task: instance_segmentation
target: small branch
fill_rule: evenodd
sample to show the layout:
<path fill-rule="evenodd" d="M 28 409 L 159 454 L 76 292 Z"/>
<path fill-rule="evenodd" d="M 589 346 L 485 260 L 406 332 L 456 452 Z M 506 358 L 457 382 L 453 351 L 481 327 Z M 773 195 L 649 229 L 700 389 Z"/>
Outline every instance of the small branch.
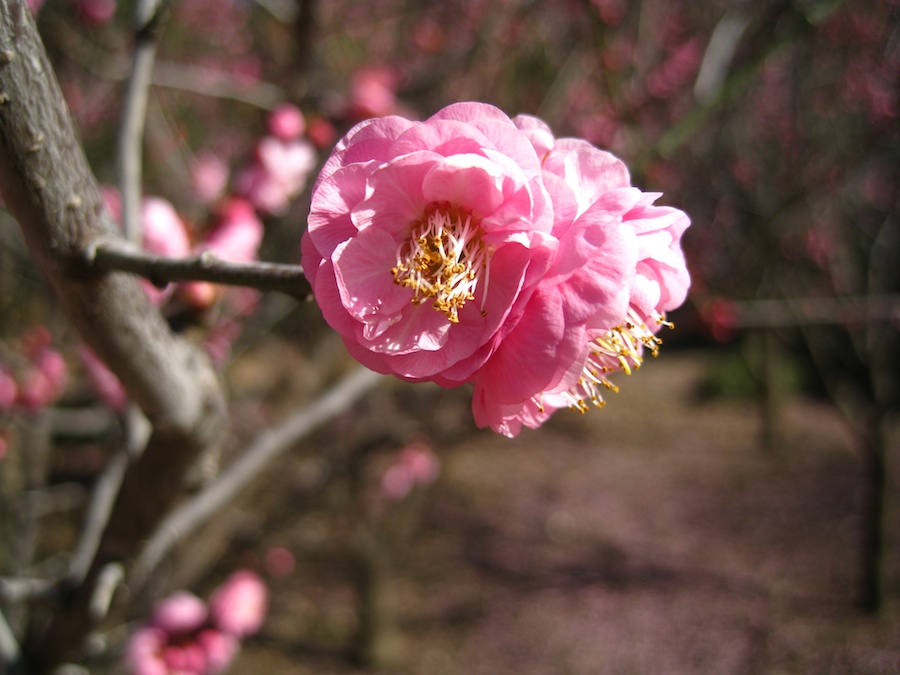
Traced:
<path fill-rule="evenodd" d="M 360 368 L 350 373 L 317 399 L 277 425 L 264 431 L 219 478 L 181 507 L 170 513 L 157 529 L 132 568 L 129 585 L 133 590 L 141 586 L 164 557 L 173 547 L 218 513 L 260 474 L 270 463 L 318 426 L 347 409 L 381 380 L 381 376 L 371 371 Z"/>
<path fill-rule="evenodd" d="M 17 577 L 0 577 L 0 598 L 11 605 L 32 599 L 41 598 L 45 599 L 54 597 L 58 589 L 57 583 L 48 579 Z"/>
<path fill-rule="evenodd" d="M 1 610 L 0 612 L 0 664 L 10 664 L 16 662 L 19 658 L 21 650 L 13 632 Z"/>
<path fill-rule="evenodd" d="M 158 0 L 141 0 L 135 9 L 135 48 L 125 98 L 118 138 L 118 159 L 120 175 L 120 189 L 122 197 L 122 223 L 126 238 L 134 243 L 140 241 L 140 210 L 142 175 L 142 146 L 149 90 L 157 47 L 156 28 L 163 4 Z"/>
<path fill-rule="evenodd" d="M 104 566 L 99 573 L 89 608 L 89 615 L 94 621 L 99 622 L 107 616 L 116 590 L 121 584 L 125 576 L 124 567 L 121 563 L 113 562 Z"/>
<path fill-rule="evenodd" d="M 97 271 L 107 272 L 116 270 L 128 272 L 142 276 L 160 286 L 170 282 L 193 281 L 205 281 L 220 284 L 250 287 L 265 291 L 278 291 L 304 301 L 310 294 L 310 287 L 300 266 L 262 262 L 242 263 L 220 260 L 209 250 L 189 258 L 168 258 L 148 253 L 121 240 L 108 239 L 98 243 L 86 252 L 87 264 Z"/>

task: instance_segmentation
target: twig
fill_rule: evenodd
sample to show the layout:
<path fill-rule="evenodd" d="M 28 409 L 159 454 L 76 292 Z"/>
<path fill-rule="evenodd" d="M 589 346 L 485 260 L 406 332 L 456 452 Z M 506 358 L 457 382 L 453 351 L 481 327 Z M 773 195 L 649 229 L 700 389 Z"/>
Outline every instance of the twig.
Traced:
<path fill-rule="evenodd" d="M 16 604 L 34 598 L 49 598 L 55 595 L 58 587 L 56 582 L 48 579 L 24 577 L 0 577 L 0 598 L 10 604 Z"/>
<path fill-rule="evenodd" d="M 19 659 L 20 653 L 20 647 L 13 632 L 1 611 L 0 612 L 0 665 L 14 663 Z"/>
<path fill-rule="evenodd" d="M 140 209 L 142 174 L 142 145 L 149 89 L 157 47 L 157 27 L 162 7 L 162 0 L 141 0 L 135 9 L 135 47 L 131 69 L 128 81 L 118 139 L 118 159 L 120 175 L 120 189 L 122 197 L 122 224 L 127 240 L 134 242 L 140 241 Z"/>
<path fill-rule="evenodd" d="M 345 410 L 380 381 L 382 376 L 365 369 L 358 369 L 345 377 L 320 397 L 279 424 L 264 431 L 242 454 L 235 462 L 212 483 L 188 502 L 168 515 L 157 529 L 132 568 L 128 584 L 133 590 L 142 586 L 153 570 L 173 546 L 188 536 L 231 501 L 277 457 L 322 423 Z"/>
<path fill-rule="evenodd" d="M 204 251 L 197 255 L 187 258 L 168 258 L 148 253 L 122 240 L 108 239 L 95 245 L 85 253 L 87 264 L 99 272 L 118 270 L 140 275 L 159 285 L 170 282 L 189 281 L 206 281 L 220 284 L 250 287 L 266 291 L 280 291 L 302 301 L 311 293 L 301 266 L 261 262 L 245 263 L 220 260 L 210 251 Z"/>
<path fill-rule="evenodd" d="M 125 576 L 124 567 L 121 563 L 113 562 L 104 566 L 99 574 L 89 608 L 89 614 L 93 620 L 98 622 L 107 616 L 115 591 L 121 584 Z"/>
<path fill-rule="evenodd" d="M 124 446 L 113 456 L 97 481 L 92 494 L 77 547 L 69 565 L 67 581 L 78 586 L 84 579 L 96 554 L 104 530 L 108 522 L 111 511 L 129 463 L 145 446 L 150 434 L 149 423 L 134 404 L 130 403 L 126 414 L 131 418 L 126 425 L 127 436 Z"/>

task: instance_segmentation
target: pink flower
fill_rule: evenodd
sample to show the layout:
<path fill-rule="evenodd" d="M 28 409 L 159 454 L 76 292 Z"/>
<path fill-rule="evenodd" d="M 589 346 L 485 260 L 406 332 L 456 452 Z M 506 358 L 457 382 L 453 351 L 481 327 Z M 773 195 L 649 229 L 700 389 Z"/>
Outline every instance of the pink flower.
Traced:
<path fill-rule="evenodd" d="M 143 248 L 149 252 L 168 257 L 184 257 L 190 253 L 190 244 L 184 223 L 172 204 L 163 198 L 155 197 L 147 197 L 142 201 L 141 212 L 142 242 Z M 172 286 L 162 289 L 158 288 L 148 281 L 142 279 L 141 284 L 150 298 L 155 304 L 160 305 L 171 295 Z"/>
<path fill-rule="evenodd" d="M 547 125 L 533 117 L 510 118 L 492 106 L 477 102 L 451 105 L 423 123 L 392 116 L 360 123 L 340 141 L 322 170 L 313 191 L 308 230 L 302 241 L 303 265 L 327 322 L 341 334 L 351 354 L 371 369 L 413 381 L 431 380 L 445 387 L 474 382 L 473 410 L 477 423 L 514 436 L 522 425 L 539 426 L 561 401 L 582 410 L 585 399 L 601 403 L 596 387 L 582 384 L 595 367 L 626 370 L 639 360 L 643 343 L 655 350 L 657 323 L 644 325 L 643 320 L 664 321 L 661 312 L 683 301 L 688 278 L 679 246 L 687 219 L 681 211 L 651 206 L 654 198 L 631 186 L 628 171 L 619 159 L 578 139 L 555 139 Z M 591 375 L 594 385 L 608 386 L 604 376 Z M 628 358 L 620 358 L 621 342 L 628 346 Z"/>
<path fill-rule="evenodd" d="M 84 366 L 88 377 L 101 400 L 114 411 L 121 412 L 124 408 L 128 398 L 127 393 L 118 378 L 113 374 L 102 360 L 84 344 L 79 351 L 79 355 Z"/>
<path fill-rule="evenodd" d="M 174 594 L 161 601 L 155 608 L 151 618 L 151 624 L 169 633 L 184 633 L 196 630 L 207 620 L 207 609 L 205 604 L 201 599 L 186 591 L 182 591 Z"/>
<path fill-rule="evenodd" d="M 234 659 L 240 647 L 238 638 L 234 635 L 211 629 L 205 629 L 198 634 L 197 643 L 203 651 L 206 662 L 205 674 L 214 675 L 224 672 Z"/>
<path fill-rule="evenodd" d="M 259 142 L 256 149 L 256 161 L 239 173 L 235 181 L 235 189 L 238 194 L 246 198 L 259 210 L 270 215 L 281 215 L 286 211 L 291 200 L 305 188 L 310 173 L 316 165 L 316 155 L 313 146 L 305 140 L 285 142 L 273 136 L 267 136 Z"/>
<path fill-rule="evenodd" d="M 251 204 L 242 198 L 231 198 L 223 203 L 218 209 L 216 215 L 217 223 L 206 239 L 195 248 L 195 252 L 207 250 L 222 260 L 237 262 L 251 262 L 257 260 L 257 254 L 264 235 L 264 226 L 257 216 Z M 215 285 L 207 282 L 189 282 L 181 285 L 180 293 L 191 306 L 197 309 L 206 309 L 215 302 L 217 294 Z"/>
<path fill-rule="evenodd" d="M 168 636 L 164 630 L 150 626 L 144 626 L 131 635 L 125 649 L 125 660 L 129 668 L 130 675 L 169 675 L 170 672 L 162 655 L 162 651 L 167 641 Z"/>
<path fill-rule="evenodd" d="M 201 203 L 211 203 L 220 197 L 224 192 L 228 182 L 229 169 L 226 163 L 219 157 L 211 153 L 204 153 L 197 156 L 191 166 L 190 174 L 192 187 L 196 196 Z"/>
<path fill-rule="evenodd" d="M 288 103 L 284 103 L 275 108 L 269 116 L 268 121 L 269 132 L 274 136 L 282 141 L 287 142 L 293 141 L 299 139 L 303 134 L 306 128 L 305 120 L 302 112 L 295 105 Z"/>
<path fill-rule="evenodd" d="M 395 461 L 387 470 L 382 478 L 381 489 L 384 496 L 393 501 L 398 501 L 404 498 L 418 485 L 427 485 L 433 483 L 437 479 L 440 472 L 440 460 L 425 443 L 411 443 L 399 452 Z"/>
<path fill-rule="evenodd" d="M 240 637 L 248 636 L 258 631 L 262 624 L 267 610 L 267 591 L 264 583 L 258 575 L 248 570 L 242 570 L 234 573 L 219 587 L 212 594 L 209 601 L 211 619 L 213 624 L 223 632 Z"/>
<path fill-rule="evenodd" d="M 100 26 L 106 24 L 114 17 L 117 5 L 116 0 L 76 0 L 76 10 L 86 23 L 92 26 Z"/>
<path fill-rule="evenodd" d="M 363 67 L 355 72 L 350 80 L 348 114 L 351 120 L 357 121 L 373 117 L 379 117 L 396 113 L 397 109 L 396 93 L 399 85 L 399 78 L 396 72 L 387 67 Z"/>

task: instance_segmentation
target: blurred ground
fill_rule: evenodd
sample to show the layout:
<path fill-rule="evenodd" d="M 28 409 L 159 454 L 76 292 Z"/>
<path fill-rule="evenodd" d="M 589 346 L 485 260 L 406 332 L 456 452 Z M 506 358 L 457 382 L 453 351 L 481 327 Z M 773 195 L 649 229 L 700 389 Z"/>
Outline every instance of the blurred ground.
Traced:
<path fill-rule="evenodd" d="M 515 442 L 484 432 L 460 431 L 441 449 L 444 473 L 422 508 L 414 535 L 395 552 L 387 587 L 397 622 L 386 643 L 393 661 L 381 673 L 509 675 L 832 673 L 875 674 L 900 673 L 900 614 L 897 605 L 898 573 L 889 574 L 893 599 L 881 619 L 868 618 L 854 609 L 860 468 L 842 419 L 825 403 L 796 399 L 785 404 L 780 453 L 767 455 L 759 446 L 760 416 L 753 403 L 729 401 L 701 402 L 695 394 L 711 357 L 694 353 L 668 353 L 630 378 L 619 377 L 622 388 L 605 409 L 582 416 L 562 410 L 539 432 L 524 432 Z M 285 545 L 299 557 L 294 574 L 271 582 L 272 609 L 262 634 L 246 644 L 233 673 L 345 675 L 372 671 L 352 666 L 345 653 L 358 621 L 350 567 L 320 552 L 335 526 L 320 513 L 292 509 L 290 495 L 269 520 L 255 519 L 240 559 L 261 558 L 270 545 Z M 898 567 L 896 485 L 888 527 L 892 570 Z M 440 398 L 443 414 L 457 404 L 464 420 L 466 400 Z M 285 480 L 287 465 L 299 471 L 298 463 L 283 465 L 271 481 Z"/>

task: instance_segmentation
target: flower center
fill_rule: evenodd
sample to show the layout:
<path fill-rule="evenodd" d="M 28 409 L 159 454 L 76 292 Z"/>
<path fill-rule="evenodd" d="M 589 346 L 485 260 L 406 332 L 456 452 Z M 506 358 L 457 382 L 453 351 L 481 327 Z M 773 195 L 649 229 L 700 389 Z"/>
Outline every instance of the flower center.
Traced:
<path fill-rule="evenodd" d="M 466 207 L 453 207 L 447 202 L 430 204 L 425 210 L 423 219 L 411 223 L 410 237 L 398 247 L 396 264 L 391 271 L 396 284 L 413 289 L 412 303 L 419 304 L 433 299 L 433 308 L 445 314 L 451 323 L 459 323 L 459 310 L 470 300 L 474 300 L 479 281 L 483 278 L 485 286 L 482 290 L 482 309 L 487 289 L 489 258 L 487 247 L 481 240 L 481 231 L 478 219 Z"/>

